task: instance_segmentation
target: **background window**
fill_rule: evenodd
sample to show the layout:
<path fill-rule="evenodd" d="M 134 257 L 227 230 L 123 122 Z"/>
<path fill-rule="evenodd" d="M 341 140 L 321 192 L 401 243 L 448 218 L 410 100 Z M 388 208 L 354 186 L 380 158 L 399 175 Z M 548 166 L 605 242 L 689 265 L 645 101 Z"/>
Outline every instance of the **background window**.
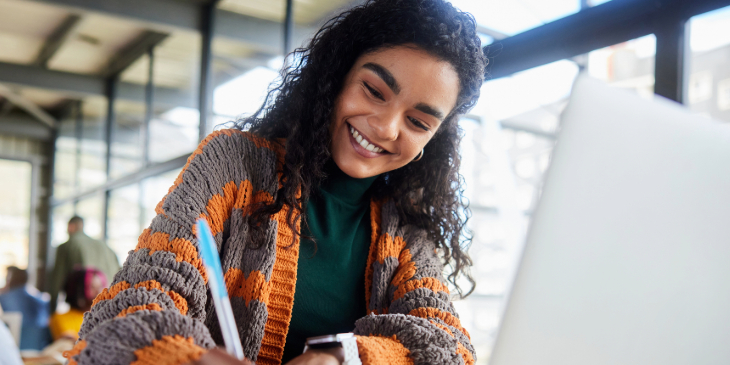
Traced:
<path fill-rule="evenodd" d="M 689 20 L 690 53 L 687 57 L 689 61 L 689 81 L 687 87 L 687 103 L 689 108 L 701 114 L 723 121 L 730 121 L 730 66 L 730 13 L 730 6 L 693 17 Z"/>
<path fill-rule="evenodd" d="M 108 225 L 107 244 L 116 254 L 121 264 L 125 261 L 129 251 L 134 249 L 137 243 L 141 228 L 140 193 L 139 183 L 117 189 L 111 192 L 108 217 Z"/>
<path fill-rule="evenodd" d="M 77 161 L 76 157 L 77 151 L 77 140 L 75 136 L 75 122 L 73 116 L 59 120 L 57 133 L 58 133 L 55 146 L 54 180 L 53 191 L 54 198 L 59 199 L 67 198 L 75 192 L 76 184 Z"/>
<path fill-rule="evenodd" d="M 69 236 L 67 230 L 68 221 L 74 216 L 74 207 L 73 203 L 67 203 L 53 208 L 52 235 L 51 244 L 53 247 L 57 247 L 68 240 Z M 52 265 L 51 261 L 50 265 Z"/>
<path fill-rule="evenodd" d="M 717 92 L 718 96 L 717 95 L 717 99 L 718 110 L 723 111 L 730 110 L 730 78 L 728 78 L 718 82 Z"/>
<path fill-rule="evenodd" d="M 139 233 L 150 225 L 153 218 L 157 215 L 155 209 L 157 205 L 168 192 L 169 188 L 173 185 L 175 180 L 179 174 L 181 169 L 172 171 L 156 176 L 145 179 L 142 183 L 142 225 Z"/>
<path fill-rule="evenodd" d="M 82 111 L 80 141 L 80 152 L 78 176 L 78 187 L 81 192 L 106 183 L 106 143 L 105 139 L 106 131 L 106 115 L 107 103 L 105 98 L 96 97 L 94 98 L 88 98 L 81 102 Z"/>
<path fill-rule="evenodd" d="M 585 66 L 590 76 L 606 82 L 613 86 L 632 90 L 644 98 L 652 99 L 654 90 L 654 69 L 656 49 L 656 37 L 652 34 L 642 37 L 589 52 Z"/>
<path fill-rule="evenodd" d="M 0 281 L 4 286 L 7 266 L 15 266 L 25 269 L 28 264 L 29 236 L 31 193 L 32 182 L 31 180 L 32 166 L 29 162 L 0 159 L 0 176 L 5 177 L 0 180 L 0 226 Z"/>
<path fill-rule="evenodd" d="M 91 237 L 99 240 L 103 239 L 103 222 L 104 216 L 103 212 L 104 208 L 104 194 L 98 194 L 96 195 L 79 201 L 76 206 L 76 214 L 84 219 L 84 233 Z M 68 225 L 65 223 L 64 228 Z"/>

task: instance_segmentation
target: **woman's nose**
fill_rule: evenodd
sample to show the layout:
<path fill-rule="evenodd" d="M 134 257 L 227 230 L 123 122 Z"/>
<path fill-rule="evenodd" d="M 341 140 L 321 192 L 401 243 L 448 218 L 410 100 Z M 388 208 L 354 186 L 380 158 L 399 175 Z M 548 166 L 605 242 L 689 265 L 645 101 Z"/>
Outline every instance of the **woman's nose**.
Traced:
<path fill-rule="evenodd" d="M 389 141 L 395 141 L 398 137 L 400 118 L 400 113 L 394 112 L 390 112 L 381 114 L 371 119 L 370 123 L 371 127 L 379 139 Z"/>

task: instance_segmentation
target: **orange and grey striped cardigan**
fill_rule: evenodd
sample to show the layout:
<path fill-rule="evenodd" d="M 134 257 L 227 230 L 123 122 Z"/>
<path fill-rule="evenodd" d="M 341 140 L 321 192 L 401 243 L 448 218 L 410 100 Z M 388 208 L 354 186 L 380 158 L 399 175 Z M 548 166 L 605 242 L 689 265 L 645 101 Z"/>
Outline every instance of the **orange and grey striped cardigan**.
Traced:
<path fill-rule="evenodd" d="M 272 216 L 265 230 L 265 242 L 257 248 L 248 247 L 249 229 L 245 218 L 254 202 L 272 201 L 277 193 L 284 150 L 279 144 L 236 130 L 221 130 L 209 135 L 192 154 L 168 193 L 156 207 L 156 216 L 140 236 L 137 247 L 130 252 L 120 272 L 115 275 L 112 285 L 95 299 L 91 310 L 87 312 L 74 349 L 67 353 L 70 364 L 181 364 L 196 359 L 222 341 L 218 320 L 206 290 L 207 275 L 200 258 L 193 226 L 197 218 L 204 217 L 208 220 L 218 245 L 226 283 L 246 357 L 260 364 L 280 364 L 291 317 L 297 273 L 299 242 L 286 223 L 287 208 Z M 364 364 L 473 364 L 475 356 L 468 334 L 461 326 L 442 276 L 442 266 L 434 245 L 419 228 L 401 225 L 392 202 L 371 202 L 372 235 L 366 272 L 367 313 L 355 323 L 360 358 Z"/>

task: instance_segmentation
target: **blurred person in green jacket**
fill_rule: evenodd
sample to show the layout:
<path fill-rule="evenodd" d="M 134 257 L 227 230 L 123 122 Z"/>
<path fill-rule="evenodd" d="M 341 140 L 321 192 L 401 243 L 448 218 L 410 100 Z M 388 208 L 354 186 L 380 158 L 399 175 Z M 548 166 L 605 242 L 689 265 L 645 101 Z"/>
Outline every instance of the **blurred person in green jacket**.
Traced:
<path fill-rule="evenodd" d="M 120 268 L 119 262 L 115 253 L 105 244 L 86 235 L 83 230 L 83 218 L 75 216 L 68 221 L 68 228 L 69 240 L 58 247 L 56 252 L 55 263 L 49 283 L 50 283 L 49 292 L 51 296 L 50 306 L 51 312 L 55 312 L 57 302 L 58 294 L 62 287 L 65 279 L 74 269 L 91 266 L 97 268 L 105 274 L 107 278 L 113 278 L 116 273 Z"/>

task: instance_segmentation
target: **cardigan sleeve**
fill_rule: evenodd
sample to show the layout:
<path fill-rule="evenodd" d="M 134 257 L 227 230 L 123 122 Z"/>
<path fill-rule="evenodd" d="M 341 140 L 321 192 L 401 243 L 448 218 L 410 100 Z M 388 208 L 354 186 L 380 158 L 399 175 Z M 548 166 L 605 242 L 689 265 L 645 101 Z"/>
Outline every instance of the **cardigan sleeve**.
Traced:
<path fill-rule="evenodd" d="M 85 314 L 78 341 L 73 349 L 65 354 L 69 359 L 69 364 L 181 364 L 197 359 L 215 344 L 205 323 L 207 295 L 207 274 L 202 264 L 194 231 L 195 221 L 202 216 L 207 219 L 220 250 L 224 240 L 224 230 L 234 206 L 243 204 L 252 191 L 245 186 L 247 182 L 246 170 L 238 160 L 255 160 L 256 147 L 251 136 L 240 131 L 222 130 L 213 133 L 200 143 L 166 195 L 156 207 L 156 214 L 149 227 L 143 231 L 134 250 L 130 252 L 122 268 L 115 276 L 111 286 L 96 297 L 90 311 Z"/>
<path fill-rule="evenodd" d="M 395 223 L 388 224 L 388 210 L 394 210 L 386 204 L 383 208 L 383 231 L 371 255 L 368 309 L 370 314 L 357 321 L 355 330 L 361 360 L 365 365 L 386 363 L 391 364 L 474 364 L 476 356 L 469 334 L 462 326 L 450 298 L 447 286 L 442 274 L 443 268 L 434 243 L 426 238 L 425 231 L 412 227 L 394 229 Z"/>

